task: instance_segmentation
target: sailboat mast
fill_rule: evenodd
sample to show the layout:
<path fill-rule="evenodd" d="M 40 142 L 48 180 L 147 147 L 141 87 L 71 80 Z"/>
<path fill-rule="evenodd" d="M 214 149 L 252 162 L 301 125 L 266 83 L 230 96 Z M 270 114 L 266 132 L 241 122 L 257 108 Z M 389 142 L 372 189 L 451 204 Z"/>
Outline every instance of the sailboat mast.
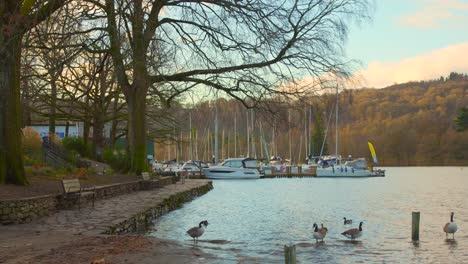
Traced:
<path fill-rule="evenodd" d="M 189 112 L 189 128 L 190 132 L 189 137 L 189 159 L 192 160 L 193 160 L 193 156 L 192 155 L 193 151 L 192 134 L 192 120 L 191 109 Z"/>
<path fill-rule="evenodd" d="M 246 117 L 247 125 L 247 157 L 250 157 L 250 139 L 249 122 L 249 112 L 248 108 L 246 112 L 247 118 Z"/>
<path fill-rule="evenodd" d="M 252 156 L 256 158 L 257 158 L 257 155 L 255 145 L 255 138 L 254 133 L 255 129 L 254 122 L 254 111 L 255 110 L 251 109 L 251 135 L 252 133 L 251 139 L 252 149 L 251 147 L 252 152 Z"/>
<path fill-rule="evenodd" d="M 225 138 L 225 132 L 224 127 L 222 131 L 221 146 L 221 159 L 224 160 L 225 158 L 225 152 L 224 148 Z"/>
<path fill-rule="evenodd" d="M 292 156 L 291 139 L 291 112 L 289 108 L 288 113 L 288 120 L 289 128 L 288 132 L 289 136 L 289 153 L 290 165 L 292 165 Z"/>
<path fill-rule="evenodd" d="M 308 143 L 307 130 L 308 132 L 307 125 L 307 106 L 305 106 L 304 109 L 304 131 L 305 147 L 305 154 L 307 158 L 309 156 L 308 151 Z M 300 158 L 302 158 L 300 154 L 299 157 Z"/>
<path fill-rule="evenodd" d="M 215 112 L 215 131 L 214 148 L 215 164 L 219 163 L 218 162 L 218 94 L 216 91 Z"/>
<path fill-rule="evenodd" d="M 198 160 L 199 160 L 198 153 L 198 130 L 196 130 L 194 131 L 195 135 L 195 159 Z"/>
<path fill-rule="evenodd" d="M 309 144 L 308 147 L 308 151 L 309 155 L 312 155 L 313 149 L 314 148 L 312 138 L 312 105 L 309 105 L 309 118 L 310 116 L 309 123 L 309 134 L 307 135 L 309 140 L 308 139 Z"/>
<path fill-rule="evenodd" d="M 236 117 L 236 113 L 233 114 L 235 114 L 234 117 L 234 157 L 237 157 L 237 126 Z"/>
<path fill-rule="evenodd" d="M 336 115 L 335 134 L 336 138 L 335 151 L 336 158 L 338 158 L 338 117 L 339 101 L 338 84 L 336 87 L 336 112 L 335 117 Z"/>

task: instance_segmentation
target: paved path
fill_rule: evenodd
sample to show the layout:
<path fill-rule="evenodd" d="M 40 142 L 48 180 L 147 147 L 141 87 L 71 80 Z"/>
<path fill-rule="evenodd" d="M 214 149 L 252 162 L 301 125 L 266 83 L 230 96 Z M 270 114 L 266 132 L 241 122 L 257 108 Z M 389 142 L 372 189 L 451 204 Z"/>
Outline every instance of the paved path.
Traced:
<path fill-rule="evenodd" d="M 206 185 L 209 181 L 205 180 L 186 180 L 184 184 L 180 183 L 165 186 L 161 188 L 148 191 L 141 191 L 129 194 L 117 196 L 109 199 L 96 201 L 94 208 L 90 205 L 79 210 L 63 210 L 50 216 L 34 221 L 30 223 L 12 226 L 0 226 L 0 232 L 7 230 L 16 230 L 45 231 L 66 231 L 75 234 L 96 235 L 100 234 L 106 230 L 111 226 L 118 224 L 147 209 L 154 207 L 165 199 L 176 193 L 185 191 Z"/>
<path fill-rule="evenodd" d="M 79 210 L 64 210 L 50 216 L 25 224 L 6 226 L 0 226 L 0 263 L 35 263 L 37 256 L 49 256 L 65 245 L 73 248 L 76 243 L 86 241 L 91 242 L 102 236 L 102 232 L 106 230 L 111 226 L 118 224 L 147 209 L 155 207 L 165 199 L 174 194 L 203 186 L 208 184 L 209 180 L 186 180 L 184 184 L 179 183 L 165 186 L 161 188 L 148 191 L 142 191 L 115 197 L 109 199 L 96 201 L 94 209 L 90 205 Z M 86 256 L 86 249 L 75 249 Z M 81 263 L 77 258 L 73 263 Z M 190 259 L 191 252 L 187 258 Z M 70 250 L 63 250 L 67 252 Z"/>

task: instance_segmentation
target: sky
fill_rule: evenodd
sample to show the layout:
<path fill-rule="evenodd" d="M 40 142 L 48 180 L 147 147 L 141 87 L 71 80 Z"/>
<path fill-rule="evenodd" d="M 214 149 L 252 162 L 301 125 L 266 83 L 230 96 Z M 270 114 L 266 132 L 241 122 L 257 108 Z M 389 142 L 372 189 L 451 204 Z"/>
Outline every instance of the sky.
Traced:
<path fill-rule="evenodd" d="M 372 21 L 357 25 L 352 25 L 345 48 L 347 57 L 361 62 L 361 68 L 355 73 L 361 80 L 361 86 L 379 88 L 398 83 L 423 80 L 435 79 L 441 76 L 446 76 L 452 71 L 468 73 L 468 0 L 375 0 L 375 8 Z"/>

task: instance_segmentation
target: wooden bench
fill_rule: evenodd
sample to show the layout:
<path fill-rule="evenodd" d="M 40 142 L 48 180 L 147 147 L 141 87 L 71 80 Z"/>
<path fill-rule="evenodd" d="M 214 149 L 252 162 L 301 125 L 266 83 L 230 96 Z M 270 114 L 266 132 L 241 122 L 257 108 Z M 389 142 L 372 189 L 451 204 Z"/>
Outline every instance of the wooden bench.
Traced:
<path fill-rule="evenodd" d="M 79 179 L 63 179 L 62 181 L 62 185 L 65 195 L 78 195 L 78 202 L 79 210 L 81 207 L 81 197 L 85 196 L 89 196 L 92 195 L 92 204 L 94 208 L 94 202 L 96 197 L 95 188 L 94 186 L 92 189 L 84 189 L 81 185 L 79 181 Z"/>
<path fill-rule="evenodd" d="M 147 172 L 142 172 L 141 175 L 143 180 L 145 181 L 149 181 L 151 180 L 150 177 L 149 173 Z"/>

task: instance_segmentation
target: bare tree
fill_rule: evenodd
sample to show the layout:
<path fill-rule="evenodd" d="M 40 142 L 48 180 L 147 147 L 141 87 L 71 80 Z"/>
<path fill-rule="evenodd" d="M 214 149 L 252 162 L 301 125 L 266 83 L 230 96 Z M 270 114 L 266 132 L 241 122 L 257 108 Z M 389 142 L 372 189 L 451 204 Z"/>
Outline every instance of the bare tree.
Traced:
<path fill-rule="evenodd" d="M 65 0 L 27 0 L 23 1 L 11 0 L 4 0 L 0 2 L 0 183 L 5 183 L 26 184 L 27 182 L 24 173 L 21 138 L 21 130 L 22 118 L 20 98 L 20 69 L 22 41 L 24 34 L 43 21 L 64 4 Z"/>
<path fill-rule="evenodd" d="M 149 90 L 159 96 L 161 101 L 167 104 L 180 94 L 195 87 L 211 87 L 222 91 L 244 103 L 246 107 L 256 107 L 258 103 L 272 95 L 277 94 L 299 96 L 311 88 L 307 85 L 291 88 L 291 84 L 305 76 L 311 76 L 315 79 L 329 73 L 348 74 L 349 66 L 343 56 L 342 45 L 347 35 L 347 23 L 368 17 L 370 3 L 366 0 L 287 0 L 283 1 L 249 0 L 244 1 L 214 0 L 166 0 L 162 1 L 126 0 L 121 1 L 105 0 L 89 0 L 107 13 L 110 50 L 113 58 L 117 79 L 123 90 L 129 108 L 129 132 L 128 137 L 130 148 L 132 171 L 138 173 L 144 170 L 146 125 L 141 114 L 146 111 L 145 98 Z M 155 56 L 150 51 L 152 47 L 157 47 L 159 54 L 170 59 L 159 60 L 161 56 Z M 278 89 L 283 86 L 289 89 Z"/>

